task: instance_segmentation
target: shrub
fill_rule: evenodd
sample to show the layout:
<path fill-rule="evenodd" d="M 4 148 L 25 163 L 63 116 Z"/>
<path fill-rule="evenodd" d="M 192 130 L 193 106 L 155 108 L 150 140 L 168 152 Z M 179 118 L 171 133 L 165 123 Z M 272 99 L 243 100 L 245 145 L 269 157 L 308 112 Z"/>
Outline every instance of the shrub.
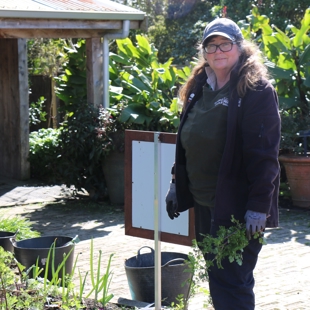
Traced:
<path fill-rule="evenodd" d="M 75 112 L 70 114 L 65 122 L 64 122 L 60 132 L 59 139 L 60 147 L 58 173 L 64 183 L 68 186 L 74 185 L 77 190 L 85 189 L 90 193 L 93 198 L 97 198 L 105 191 L 104 178 L 101 165 L 102 165 L 103 151 L 101 142 L 98 138 L 96 129 L 98 126 L 98 117 L 99 113 L 98 108 L 96 108 L 84 101 L 81 101 L 77 106 Z"/>
<path fill-rule="evenodd" d="M 31 173 L 31 177 L 40 179 L 53 181 L 57 180 L 57 160 L 60 153 L 60 129 L 53 129 L 51 128 L 45 129 L 44 128 L 30 133 L 29 140 L 29 144 L 30 150 L 28 159 L 30 163 Z"/>

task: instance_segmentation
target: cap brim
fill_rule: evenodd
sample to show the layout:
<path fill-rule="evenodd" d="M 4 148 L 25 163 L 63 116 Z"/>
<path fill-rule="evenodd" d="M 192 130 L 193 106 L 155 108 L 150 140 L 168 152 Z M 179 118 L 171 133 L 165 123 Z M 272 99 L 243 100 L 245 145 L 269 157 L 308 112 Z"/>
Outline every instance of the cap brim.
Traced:
<path fill-rule="evenodd" d="M 221 32 L 214 32 L 210 34 L 205 38 L 204 39 L 202 43 L 206 43 L 204 42 L 209 38 L 213 36 L 222 36 L 227 38 L 233 41 L 236 41 L 235 37 L 229 35 L 229 34 Z"/>

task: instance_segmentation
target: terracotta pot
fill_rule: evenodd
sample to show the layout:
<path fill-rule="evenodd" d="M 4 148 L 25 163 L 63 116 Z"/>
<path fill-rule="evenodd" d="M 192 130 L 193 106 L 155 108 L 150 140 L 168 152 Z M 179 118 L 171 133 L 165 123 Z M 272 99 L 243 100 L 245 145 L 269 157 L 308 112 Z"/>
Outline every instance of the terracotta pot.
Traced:
<path fill-rule="evenodd" d="M 306 208 L 310 208 L 310 157 L 305 156 L 287 155 L 279 155 L 279 161 L 284 165 L 286 174 L 292 195 L 293 205 L 299 207 Z"/>

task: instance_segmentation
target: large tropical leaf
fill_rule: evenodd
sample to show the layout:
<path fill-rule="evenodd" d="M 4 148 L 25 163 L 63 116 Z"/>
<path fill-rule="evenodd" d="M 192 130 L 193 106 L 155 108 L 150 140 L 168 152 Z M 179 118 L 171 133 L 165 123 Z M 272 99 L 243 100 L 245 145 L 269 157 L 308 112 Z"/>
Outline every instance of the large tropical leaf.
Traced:
<path fill-rule="evenodd" d="M 310 62 L 310 43 L 304 50 L 302 54 L 300 55 L 299 62 L 300 65 L 304 65 L 309 62 Z"/>
<path fill-rule="evenodd" d="M 137 35 L 136 38 L 140 49 L 142 49 L 146 54 L 150 55 L 152 51 L 151 46 L 147 39 L 144 37 L 140 35 Z"/>
<path fill-rule="evenodd" d="M 145 123 L 149 124 L 151 122 L 152 118 L 153 117 L 147 116 L 147 112 L 145 107 L 143 105 L 139 104 L 131 104 L 126 107 L 125 108 L 122 112 L 119 119 L 121 122 L 128 123 L 133 122 L 131 123 L 141 124 Z"/>
<path fill-rule="evenodd" d="M 291 80 L 294 72 L 292 69 L 286 69 L 280 68 L 280 67 L 275 65 L 275 64 L 271 62 L 267 62 L 265 63 L 269 70 L 273 78 L 280 79 L 282 80 L 283 79 Z"/>
<path fill-rule="evenodd" d="M 295 47 L 300 47 L 298 46 L 302 45 L 303 40 L 303 36 L 309 31 L 310 27 L 310 9 L 307 9 L 305 13 L 304 17 L 301 22 L 301 26 L 300 30 L 296 34 L 293 40 L 293 43 Z"/>
<path fill-rule="evenodd" d="M 281 108 L 287 110 L 285 109 L 297 108 L 300 104 L 300 102 L 298 98 L 297 97 L 293 97 L 287 98 L 279 96 L 279 103 Z"/>
<path fill-rule="evenodd" d="M 121 75 L 122 81 L 122 85 L 123 87 L 128 89 L 135 93 L 138 92 L 140 92 L 144 90 L 146 91 L 150 91 L 150 89 L 147 84 L 144 83 L 140 80 L 129 73 L 127 72 L 122 72 Z"/>
<path fill-rule="evenodd" d="M 116 62 L 127 66 L 130 65 L 130 62 L 128 57 L 124 57 L 124 53 L 122 56 L 118 54 L 115 54 L 111 52 L 109 55 L 110 55 L 110 60 L 112 60 Z"/>
<path fill-rule="evenodd" d="M 310 88 L 310 75 L 308 75 L 304 81 L 303 83 L 305 87 L 306 86 L 308 88 Z"/>

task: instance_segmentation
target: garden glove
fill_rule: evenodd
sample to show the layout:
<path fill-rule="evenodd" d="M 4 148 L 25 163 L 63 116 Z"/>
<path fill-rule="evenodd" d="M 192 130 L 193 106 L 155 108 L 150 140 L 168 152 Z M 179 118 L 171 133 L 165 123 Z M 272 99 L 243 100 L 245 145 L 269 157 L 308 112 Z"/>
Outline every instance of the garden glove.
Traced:
<path fill-rule="evenodd" d="M 245 215 L 246 227 L 246 233 L 249 240 L 250 240 L 252 235 L 253 235 L 257 232 L 260 232 L 264 230 L 266 226 L 266 214 L 264 213 L 256 212 L 248 209 Z"/>
<path fill-rule="evenodd" d="M 180 215 L 179 214 L 176 210 L 177 210 L 177 203 L 176 194 L 175 183 L 171 182 L 170 183 L 170 187 L 166 195 L 166 210 L 168 214 L 168 216 L 172 219 L 176 218 Z"/>

